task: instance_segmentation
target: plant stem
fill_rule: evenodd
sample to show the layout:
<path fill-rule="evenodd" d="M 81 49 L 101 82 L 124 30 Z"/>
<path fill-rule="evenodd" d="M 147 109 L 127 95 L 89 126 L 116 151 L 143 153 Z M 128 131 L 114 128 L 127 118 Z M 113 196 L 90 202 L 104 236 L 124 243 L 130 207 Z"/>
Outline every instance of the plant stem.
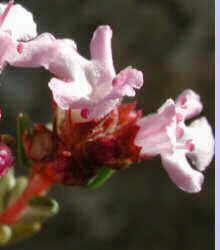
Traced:
<path fill-rule="evenodd" d="M 0 223 L 7 224 L 15 224 L 18 220 L 20 216 L 28 204 L 28 202 L 32 197 L 40 195 L 47 191 L 52 184 L 53 183 L 42 175 L 34 173 L 30 176 L 28 184 L 22 195 L 12 204 L 3 211 L 0 215 Z"/>

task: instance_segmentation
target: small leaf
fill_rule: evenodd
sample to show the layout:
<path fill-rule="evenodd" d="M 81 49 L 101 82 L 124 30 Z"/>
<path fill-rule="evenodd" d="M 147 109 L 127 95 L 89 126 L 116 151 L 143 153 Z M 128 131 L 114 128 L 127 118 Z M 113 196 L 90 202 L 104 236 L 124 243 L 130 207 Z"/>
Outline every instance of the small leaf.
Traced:
<path fill-rule="evenodd" d="M 29 131 L 30 127 L 30 120 L 28 116 L 22 113 L 20 113 L 17 118 L 17 155 L 18 163 L 21 167 L 22 166 L 30 167 L 30 163 L 26 156 L 22 141 L 22 136 L 25 131 Z"/>
<path fill-rule="evenodd" d="M 101 169 L 100 169 L 95 177 L 90 180 L 86 186 L 88 188 L 97 188 L 103 185 L 115 172 L 115 170 L 107 168 L 103 168 Z"/>
<path fill-rule="evenodd" d="M 0 224 L 0 246 L 3 246 L 7 244 L 11 238 L 12 234 L 11 228 L 8 225 Z"/>
<path fill-rule="evenodd" d="M 38 196 L 40 197 L 35 197 L 30 200 L 28 205 L 21 218 L 19 219 L 23 222 L 34 222 L 39 221 L 37 222 L 42 222 L 50 217 L 51 217 L 58 213 L 59 209 L 59 206 L 57 202 L 53 199 L 49 197 L 48 197 Z"/>

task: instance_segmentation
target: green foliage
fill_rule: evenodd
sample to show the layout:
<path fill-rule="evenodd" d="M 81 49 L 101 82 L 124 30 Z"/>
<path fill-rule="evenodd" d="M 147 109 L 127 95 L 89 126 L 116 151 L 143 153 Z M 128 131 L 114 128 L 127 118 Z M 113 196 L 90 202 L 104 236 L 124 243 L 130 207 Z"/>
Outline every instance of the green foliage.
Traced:
<path fill-rule="evenodd" d="M 18 164 L 23 167 L 23 166 L 28 167 L 30 167 L 30 163 L 27 157 L 26 156 L 22 141 L 22 137 L 25 131 L 26 132 L 30 132 L 30 128 L 31 122 L 28 116 L 22 113 L 20 113 L 17 118 L 17 154 Z"/>
<path fill-rule="evenodd" d="M 95 177 L 90 180 L 86 186 L 86 187 L 91 189 L 100 187 L 101 186 L 115 173 L 115 170 L 107 168 L 104 168 L 100 169 Z"/>

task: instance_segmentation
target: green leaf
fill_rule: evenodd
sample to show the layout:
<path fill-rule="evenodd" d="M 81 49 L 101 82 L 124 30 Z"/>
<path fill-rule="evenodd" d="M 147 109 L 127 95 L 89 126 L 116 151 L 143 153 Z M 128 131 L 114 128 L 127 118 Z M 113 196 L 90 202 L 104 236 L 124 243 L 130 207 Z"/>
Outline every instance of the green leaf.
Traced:
<path fill-rule="evenodd" d="M 30 167 L 30 163 L 27 157 L 26 156 L 22 141 L 22 136 L 25 131 L 29 131 L 30 127 L 30 120 L 28 116 L 22 113 L 20 113 L 17 118 L 17 155 L 18 163 L 21 167 L 22 166 Z"/>
<path fill-rule="evenodd" d="M 87 188 L 91 188 L 91 189 L 100 187 L 101 186 L 115 173 L 115 170 L 107 168 L 103 168 L 99 170 L 96 176 L 89 181 L 86 186 Z"/>

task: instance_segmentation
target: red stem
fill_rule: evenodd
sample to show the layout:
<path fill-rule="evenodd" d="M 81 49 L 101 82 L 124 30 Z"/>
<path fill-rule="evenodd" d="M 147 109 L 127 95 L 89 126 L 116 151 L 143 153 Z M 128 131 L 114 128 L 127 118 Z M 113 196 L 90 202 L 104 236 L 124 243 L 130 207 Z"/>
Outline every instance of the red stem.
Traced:
<path fill-rule="evenodd" d="M 50 186 L 51 186 L 52 182 L 47 179 L 43 176 L 38 174 L 34 174 L 29 178 L 29 182 L 26 188 L 21 196 L 11 205 L 2 213 L 0 215 L 0 223 L 7 224 L 15 224 L 26 207 L 30 199 L 35 196 L 40 195 L 46 191 L 47 191 Z"/>

